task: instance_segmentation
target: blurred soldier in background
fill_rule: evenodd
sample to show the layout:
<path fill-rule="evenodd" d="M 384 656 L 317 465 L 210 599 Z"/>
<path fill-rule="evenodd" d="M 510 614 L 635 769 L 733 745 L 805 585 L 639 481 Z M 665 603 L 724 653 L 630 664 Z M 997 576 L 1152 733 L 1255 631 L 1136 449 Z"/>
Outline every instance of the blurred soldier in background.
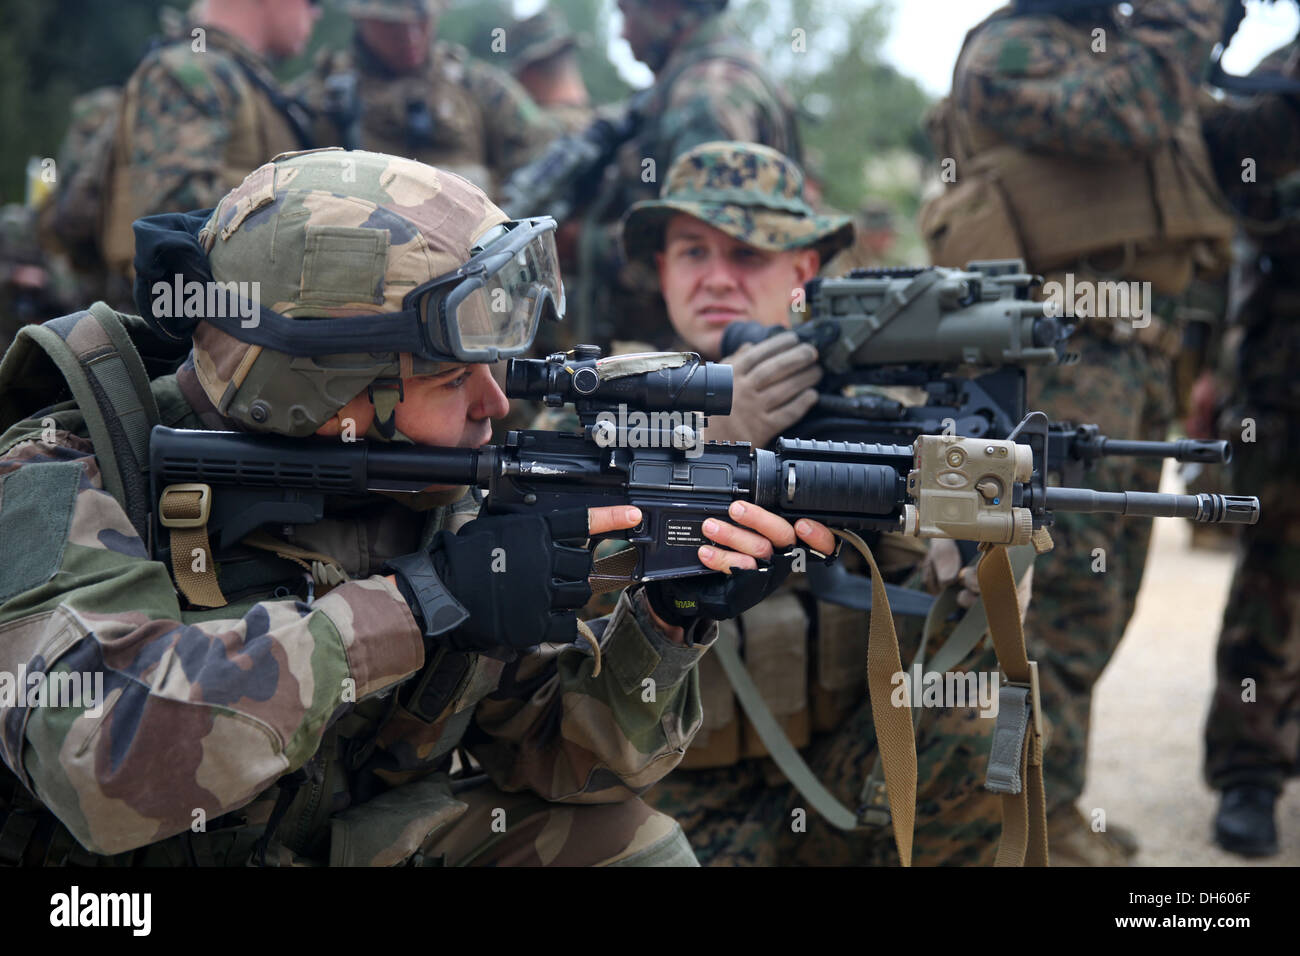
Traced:
<path fill-rule="evenodd" d="M 833 259 L 826 268 L 827 275 L 840 275 L 859 268 L 879 268 L 896 264 L 890 254 L 898 237 L 894 212 L 889 203 L 878 199 L 868 199 L 854 218 L 855 236 L 854 244 Z"/>
<path fill-rule="evenodd" d="M 1096 422 L 1104 433 L 1163 440 L 1173 418 L 1170 359 L 1181 338 L 1171 323 L 1180 296 L 1198 269 L 1210 274 L 1227 266 L 1233 223 L 1214 180 L 1198 114 L 1198 91 L 1222 22 L 1222 0 L 1150 0 L 1122 21 L 1110 5 L 1076 0 L 1018 0 L 970 31 L 954 71 L 953 92 L 929 121 L 939 156 L 951 173 L 946 191 L 921 211 L 921 230 L 937 265 L 960 266 L 973 259 L 1022 257 L 1031 271 L 1072 288 L 1099 282 L 1148 283 L 1154 295 L 1116 311 L 1064 304 L 1078 327 L 1071 344 L 1079 363 L 1037 371 L 1030 377 L 1028 403 L 1057 420 Z M 1092 687 L 1112 655 L 1131 617 L 1146 560 L 1151 524 L 1107 516 L 1059 515 L 1052 532 L 1058 547 L 1040 561 L 1035 599 L 1026 627 L 1032 657 L 1038 658 L 1043 702 L 1054 727 L 1044 766 L 1053 864 L 1120 864 L 1137 847 L 1113 826 L 1094 833 L 1075 805 L 1084 785 Z M 1122 460 L 1100 463 L 1089 484 L 1100 490 L 1157 490 L 1160 464 Z"/>
<path fill-rule="evenodd" d="M 1207 117 L 1206 133 L 1219 165 L 1219 178 L 1243 214 L 1244 251 L 1232 274 L 1229 318 L 1238 343 L 1219 436 L 1233 441 L 1232 493 L 1258 494 L 1266 521 L 1242 531 L 1239 558 L 1225 610 L 1217 653 L 1217 680 L 1205 731 L 1205 778 L 1222 795 L 1213 833 L 1221 848 L 1246 856 L 1270 856 L 1278 850 L 1274 803 L 1287 778 L 1296 775 L 1300 738 L 1300 525 L 1300 383 L 1295 364 L 1300 352 L 1300 175 L 1293 170 L 1300 157 L 1300 86 L 1287 95 L 1226 102 Z M 1297 46 L 1295 42 L 1261 62 L 1256 72 L 1296 77 Z M 1242 174 L 1247 163 L 1255 174 Z"/>
<path fill-rule="evenodd" d="M 545 9 L 514 24 L 508 33 L 508 51 L 513 75 L 534 100 L 557 124 L 564 132 L 579 132 L 590 123 L 594 115 L 575 52 L 580 41 L 569 29 L 558 12 Z"/>
<path fill-rule="evenodd" d="M 37 242 L 36 216 L 32 209 L 21 204 L 8 204 L 0 208 L 0 356 L 5 351 L 20 327 L 27 324 L 44 322 L 76 307 L 77 286 L 72 274 L 61 257 L 47 255 Z"/>
<path fill-rule="evenodd" d="M 705 142 L 727 140 L 765 144 L 801 162 L 802 154 L 793 106 L 785 93 L 767 75 L 756 53 L 739 36 L 736 27 L 722 15 L 727 0 L 618 0 L 624 19 L 623 34 L 636 58 L 655 72 L 655 83 L 638 103 L 639 126 L 635 135 L 619 151 L 587 213 L 581 234 L 576 302 L 577 324 L 591 328 L 597 341 L 612 337 L 643 339 L 655 329 L 666 335 L 668 324 L 657 295 L 657 279 L 649 264 L 623 262 L 618 247 L 618 220 L 635 201 L 657 198 L 661 177 L 681 154 Z"/>
<path fill-rule="evenodd" d="M 206 0 L 194 25 L 181 31 L 180 40 L 156 48 L 145 57 L 126 84 L 111 153 L 100 244 L 109 269 L 128 275 L 135 248 L 130 224 L 136 219 L 150 214 L 210 208 L 248 173 L 277 154 L 310 146 L 306 116 L 280 89 L 268 61 L 292 57 L 305 50 L 320 9 L 312 0 Z"/>
<path fill-rule="evenodd" d="M 524 163 L 559 131 L 508 74 L 494 66 L 471 59 L 465 48 L 435 39 L 445 0 L 350 0 L 344 6 L 356 26 L 351 50 L 323 52 L 310 72 L 292 86 L 316 115 L 315 132 L 318 143 L 401 155 L 456 172 L 493 195 L 505 175 Z"/>

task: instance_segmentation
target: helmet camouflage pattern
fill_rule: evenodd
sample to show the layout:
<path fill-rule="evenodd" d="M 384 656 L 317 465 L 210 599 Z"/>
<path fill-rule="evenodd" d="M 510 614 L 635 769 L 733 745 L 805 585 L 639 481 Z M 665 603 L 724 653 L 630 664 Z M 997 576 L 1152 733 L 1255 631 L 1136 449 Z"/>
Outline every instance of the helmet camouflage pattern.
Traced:
<path fill-rule="evenodd" d="M 766 251 L 784 251 L 809 247 L 819 250 L 823 262 L 853 242 L 853 224 L 848 216 L 818 215 L 803 197 L 804 174 L 793 160 L 776 150 L 758 144 L 734 142 L 711 142 L 695 147 L 678 158 L 670 167 L 659 199 L 638 202 L 630 208 L 623 221 L 623 242 L 626 260 L 648 262 L 663 249 L 665 224 L 676 214 L 683 213 L 696 218 L 738 240 Z"/>
<path fill-rule="evenodd" d="M 280 155 L 252 173 L 219 203 L 198 237 L 208 255 L 215 283 L 254 283 L 261 306 L 301 322 L 308 336 L 311 318 L 400 312 L 405 295 L 421 283 L 456 269 L 470 258 L 473 241 L 488 229 L 509 219 L 476 186 L 456 175 L 414 161 L 380 154 L 333 148 Z M 378 341 L 374 352 L 300 358 L 246 343 L 208 323 L 200 321 L 193 333 L 193 356 L 200 384 L 220 412 L 251 429 L 295 436 L 310 435 L 377 380 L 439 374 L 457 366 L 384 350 Z M 389 430 L 372 437 L 392 437 L 392 409 L 398 399 L 395 388 L 374 389 L 378 425 Z"/>

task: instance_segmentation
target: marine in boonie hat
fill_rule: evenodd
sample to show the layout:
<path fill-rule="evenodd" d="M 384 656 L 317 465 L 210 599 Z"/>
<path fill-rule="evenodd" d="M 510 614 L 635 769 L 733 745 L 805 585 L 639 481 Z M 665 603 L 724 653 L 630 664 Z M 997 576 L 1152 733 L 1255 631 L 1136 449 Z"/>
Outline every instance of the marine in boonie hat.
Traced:
<path fill-rule="evenodd" d="M 738 240 L 766 251 L 777 252 L 812 247 L 820 253 L 822 263 L 853 242 L 854 232 L 851 217 L 817 214 L 804 198 L 804 174 L 797 164 L 779 151 L 758 144 L 720 141 L 701 144 L 682 155 L 670 167 L 659 199 L 635 203 L 623 217 L 622 239 L 626 260 L 653 264 L 653 254 L 663 250 L 665 225 L 678 213 L 692 216 Z"/>

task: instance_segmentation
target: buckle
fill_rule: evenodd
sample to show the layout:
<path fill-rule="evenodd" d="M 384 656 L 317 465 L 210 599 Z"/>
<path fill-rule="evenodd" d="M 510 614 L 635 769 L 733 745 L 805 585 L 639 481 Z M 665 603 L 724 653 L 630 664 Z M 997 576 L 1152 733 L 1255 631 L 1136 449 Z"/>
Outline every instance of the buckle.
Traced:
<path fill-rule="evenodd" d="M 1028 683 L 1007 681 L 1005 686 L 1027 689 L 1030 694 L 1031 706 L 1035 732 L 1041 740 L 1043 734 L 1042 713 L 1038 665 L 1038 661 L 1029 661 L 1030 679 Z"/>
<path fill-rule="evenodd" d="M 211 489 L 209 485 L 200 483 L 182 483 L 167 486 L 162 493 L 159 504 L 159 520 L 162 526 L 169 528 L 197 528 L 205 526 L 208 522 L 211 508 Z M 199 493 L 199 515 L 195 517 L 180 517 L 168 511 L 180 506 L 174 497 L 178 493 Z"/>
<path fill-rule="evenodd" d="M 859 807 L 857 813 L 859 824 L 874 827 L 888 827 L 892 821 L 892 814 L 889 807 L 885 781 L 869 781 L 864 788 L 863 802 Z M 881 759 L 878 753 L 877 759 Z"/>

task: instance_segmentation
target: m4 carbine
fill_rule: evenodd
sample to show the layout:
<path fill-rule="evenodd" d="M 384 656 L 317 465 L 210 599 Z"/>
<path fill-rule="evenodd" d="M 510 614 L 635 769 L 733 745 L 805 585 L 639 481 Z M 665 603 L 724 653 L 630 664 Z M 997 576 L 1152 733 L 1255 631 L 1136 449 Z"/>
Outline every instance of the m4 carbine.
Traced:
<path fill-rule="evenodd" d="M 856 270 L 843 277 L 814 279 L 805 287 L 808 319 L 795 327 L 796 334 L 817 347 L 824 372 L 817 408 L 788 431 L 791 436 L 809 439 L 908 444 L 924 433 L 1007 439 L 1026 415 L 1026 369 L 1074 360 L 1064 348 L 1072 329 L 1047 303 L 1030 301 L 1027 293 L 1036 280 L 1018 259 L 970 263 L 965 270 L 938 267 Z M 1100 434 L 1096 425 L 1059 422 L 1048 425 L 1048 467 L 1066 485 L 1080 485 L 1085 469 L 1104 456 L 1171 458 L 1181 462 L 1224 463 L 1232 456 L 1229 442 L 1184 439 L 1170 442 L 1115 440 Z M 749 322 L 729 324 L 722 340 L 723 355 L 784 330 Z M 880 388 L 906 386 L 924 390 L 925 403 L 910 405 L 880 392 Z"/>
<path fill-rule="evenodd" d="M 514 431 L 500 447 L 447 448 L 153 428 L 149 470 L 155 499 L 154 554 L 167 561 L 167 496 L 177 491 L 201 491 L 201 514 L 219 555 L 260 526 L 312 523 L 324 517 L 326 496 L 362 496 L 378 491 L 418 491 L 430 485 L 474 485 L 487 491 L 486 511 L 534 513 L 608 505 L 636 505 L 644 517 L 638 528 L 609 535 L 631 542 L 624 565 L 593 584 L 604 589 L 645 581 L 712 573 L 696 559 L 705 519 L 725 520 L 730 502 L 745 499 L 789 518 L 809 517 L 834 526 L 1023 545 L 1035 530 L 1051 524 L 1053 511 L 1090 511 L 1146 516 L 1181 516 L 1204 522 L 1255 523 L 1260 512 L 1256 497 L 1106 492 L 1045 486 L 1049 452 L 1047 419 L 1033 411 L 1004 439 L 921 434 L 910 446 L 780 439 L 772 451 L 740 443 L 703 443 L 698 432 L 706 416 L 730 411 L 731 370 L 688 353 L 658 353 L 602 359 L 597 348 L 587 346 L 542 360 L 511 360 L 507 394 L 577 407 L 581 432 Z"/>

